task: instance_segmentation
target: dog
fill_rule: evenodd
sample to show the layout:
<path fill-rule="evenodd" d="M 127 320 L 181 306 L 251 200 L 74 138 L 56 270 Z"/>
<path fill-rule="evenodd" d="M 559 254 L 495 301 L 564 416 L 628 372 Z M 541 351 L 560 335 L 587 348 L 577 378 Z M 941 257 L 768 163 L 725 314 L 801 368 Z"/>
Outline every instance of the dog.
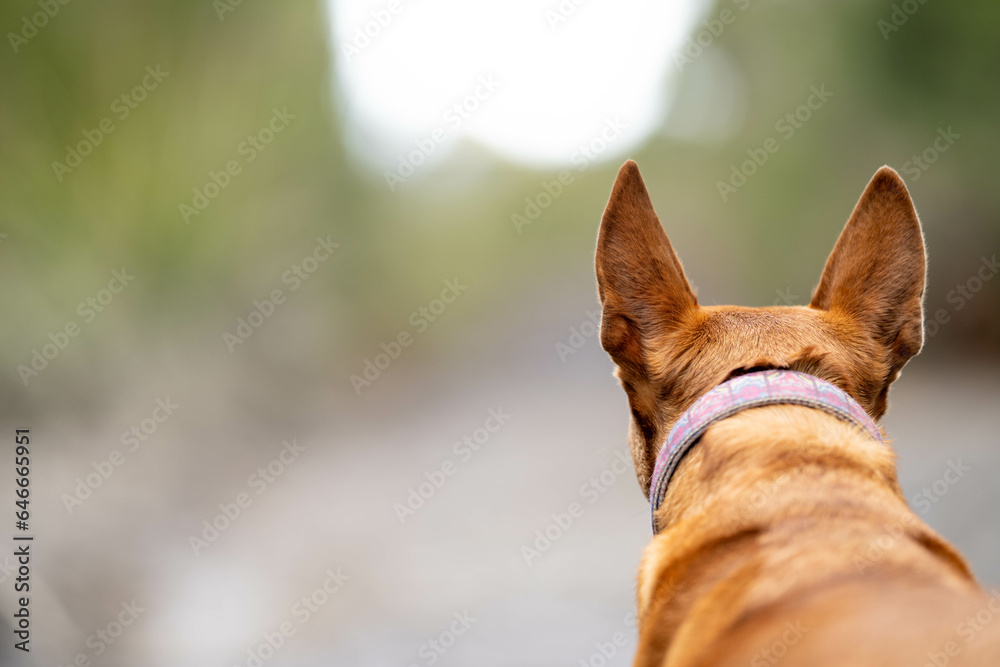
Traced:
<path fill-rule="evenodd" d="M 639 484 L 652 503 L 654 537 L 642 556 L 637 591 L 639 630 L 635 667 L 843 665 L 1000 665 L 1000 593 L 980 589 L 963 557 L 909 509 L 897 479 L 894 452 L 874 422 L 886 412 L 888 388 L 922 346 L 926 259 L 921 225 L 905 184 L 894 170 L 883 166 L 869 182 L 834 247 L 808 306 L 701 306 L 658 219 L 636 163 L 629 160 L 619 172 L 600 224 L 595 265 L 602 316 L 600 338 L 627 396 L 631 416 L 628 440 Z"/>

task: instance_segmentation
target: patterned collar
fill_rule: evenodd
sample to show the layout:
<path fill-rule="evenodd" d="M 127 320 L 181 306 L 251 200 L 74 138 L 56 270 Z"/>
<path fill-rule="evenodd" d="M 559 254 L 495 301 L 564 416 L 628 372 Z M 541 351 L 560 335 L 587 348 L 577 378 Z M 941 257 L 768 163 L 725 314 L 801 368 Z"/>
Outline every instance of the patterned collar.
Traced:
<path fill-rule="evenodd" d="M 880 431 L 871 418 L 857 402 L 838 387 L 817 377 L 803 373 L 783 370 L 766 370 L 742 375 L 718 385 L 702 396 L 680 417 L 668 435 L 658 455 L 652 480 L 650 497 L 654 535 L 657 531 L 655 515 L 664 499 L 669 481 L 683 458 L 711 425 L 747 409 L 775 404 L 795 404 L 819 409 L 864 429 L 875 441 L 883 442 Z"/>

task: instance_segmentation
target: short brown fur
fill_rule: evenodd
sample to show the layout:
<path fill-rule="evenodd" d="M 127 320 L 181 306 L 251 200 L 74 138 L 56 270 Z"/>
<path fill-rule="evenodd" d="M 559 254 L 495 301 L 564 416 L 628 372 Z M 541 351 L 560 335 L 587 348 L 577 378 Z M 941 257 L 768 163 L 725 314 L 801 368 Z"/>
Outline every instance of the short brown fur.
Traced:
<path fill-rule="evenodd" d="M 922 665 L 952 640 L 961 646 L 949 665 L 1000 665 L 1000 619 L 966 644 L 955 632 L 962 619 L 991 604 L 1000 606 L 979 589 L 961 555 L 908 509 L 897 479 L 894 452 L 853 427 L 816 409 L 788 405 L 747 410 L 712 426 L 678 467 L 656 519 L 661 530 L 644 553 L 638 588 L 640 631 L 636 667 L 707 665 L 771 665 L 775 655 L 767 652 L 798 623 L 796 640 L 783 646 L 783 665 Z M 922 307 L 926 262 L 919 220 L 903 182 L 893 169 L 882 167 L 867 186 L 835 246 L 808 307 L 701 307 L 656 216 L 635 162 L 629 161 L 621 168 L 600 226 L 595 267 L 603 310 L 601 342 L 614 361 L 631 410 L 630 446 L 640 486 L 647 496 L 658 450 L 675 421 L 700 395 L 737 373 L 756 368 L 780 368 L 810 373 L 840 386 L 878 420 L 886 410 L 888 389 L 904 365 L 922 347 Z"/>

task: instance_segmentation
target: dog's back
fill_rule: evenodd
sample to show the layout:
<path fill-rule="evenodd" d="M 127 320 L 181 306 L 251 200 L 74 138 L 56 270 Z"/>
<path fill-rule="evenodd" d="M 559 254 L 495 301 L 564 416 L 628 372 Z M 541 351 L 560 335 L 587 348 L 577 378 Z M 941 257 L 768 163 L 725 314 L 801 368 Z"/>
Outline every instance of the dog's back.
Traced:
<path fill-rule="evenodd" d="M 774 406 L 746 411 L 711 427 L 676 477 L 664 512 L 671 517 L 670 526 L 654 539 L 646 552 L 640 578 L 641 648 L 635 665 L 770 665 L 778 663 L 812 665 L 923 665 L 929 654 L 950 649 L 952 665 L 974 658 L 983 638 L 962 623 L 992 603 L 978 589 L 961 557 L 907 508 L 897 487 L 892 453 L 881 445 L 874 447 L 850 425 L 824 413 L 800 406 Z M 992 604 L 1000 613 L 1000 594 Z"/>

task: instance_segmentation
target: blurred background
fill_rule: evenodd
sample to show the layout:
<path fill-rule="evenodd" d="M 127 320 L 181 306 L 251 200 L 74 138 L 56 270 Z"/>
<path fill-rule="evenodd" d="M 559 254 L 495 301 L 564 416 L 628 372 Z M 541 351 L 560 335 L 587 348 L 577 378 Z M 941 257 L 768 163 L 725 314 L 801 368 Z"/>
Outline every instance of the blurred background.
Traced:
<path fill-rule="evenodd" d="M 501 4 L 432 0 L 66 2 L 17 0 L 0 7 L 7 46 L 0 48 L 0 306 L 0 397 L 5 438 L 0 494 L 13 515 L 13 429 L 32 429 L 32 642 L 29 656 L 12 649 L 13 541 L 0 539 L 2 665 L 628 665 L 634 645 L 634 576 L 649 531 L 648 508 L 629 468 L 623 473 L 627 404 L 596 337 L 597 304 L 592 262 L 597 226 L 619 164 L 637 159 L 662 221 L 704 304 L 805 304 L 843 224 L 870 176 L 884 163 L 901 171 L 921 216 L 930 257 L 927 343 L 894 388 L 885 424 L 897 445 L 902 483 L 918 514 L 962 549 L 985 584 L 999 584 L 1000 375 L 1000 190 L 995 185 L 1000 93 L 1000 6 L 989 2 L 877 2 L 520 0 Z M 569 524 L 565 515 L 573 502 L 584 508 Z"/>

